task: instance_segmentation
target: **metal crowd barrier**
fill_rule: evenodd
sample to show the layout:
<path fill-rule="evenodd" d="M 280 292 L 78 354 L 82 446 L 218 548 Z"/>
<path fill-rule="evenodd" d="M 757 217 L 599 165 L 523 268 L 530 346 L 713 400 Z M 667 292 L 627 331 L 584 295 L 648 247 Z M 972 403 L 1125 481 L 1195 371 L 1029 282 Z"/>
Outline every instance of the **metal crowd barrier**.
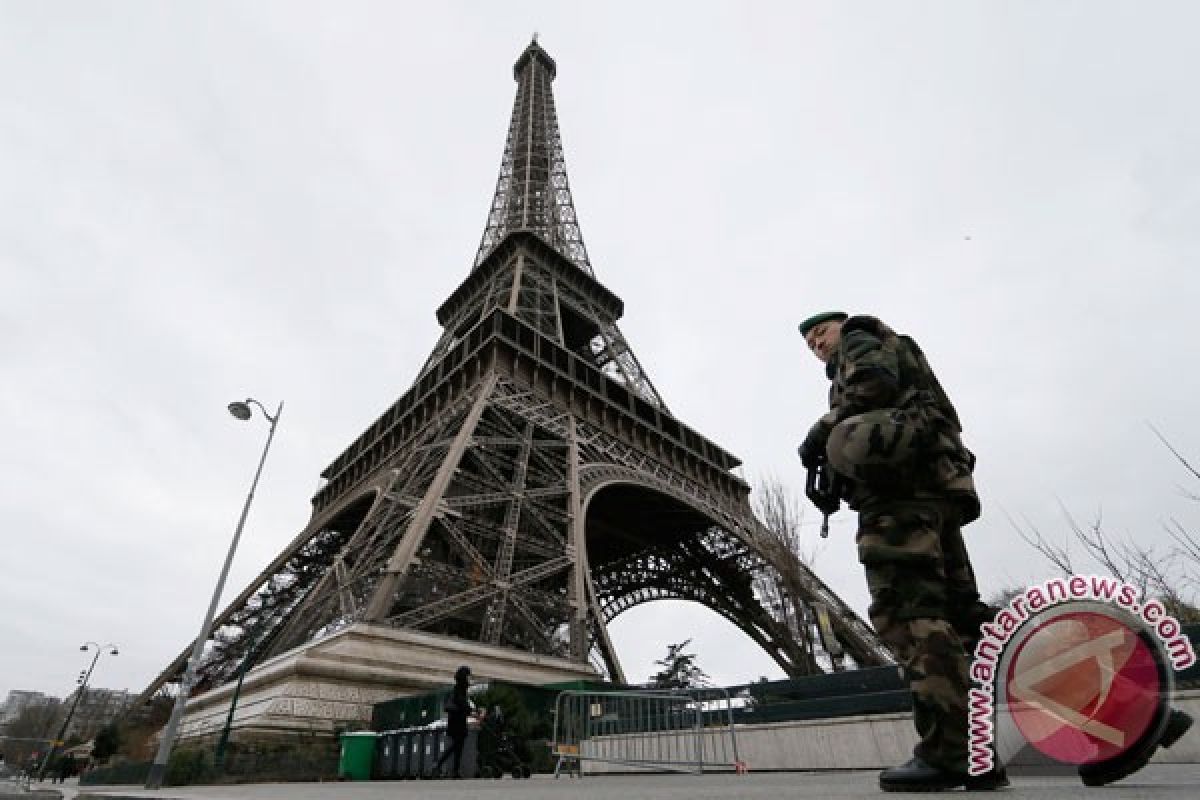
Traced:
<path fill-rule="evenodd" d="M 670 691 L 619 692 L 564 691 L 557 697 L 552 752 L 557 757 L 556 778 L 565 765 L 573 763 L 575 773 L 582 776 L 584 762 L 596 762 L 633 767 L 644 770 L 701 773 L 707 768 L 727 767 L 743 773 L 745 767 L 739 759 L 729 693 L 723 689 L 689 689 Z"/>

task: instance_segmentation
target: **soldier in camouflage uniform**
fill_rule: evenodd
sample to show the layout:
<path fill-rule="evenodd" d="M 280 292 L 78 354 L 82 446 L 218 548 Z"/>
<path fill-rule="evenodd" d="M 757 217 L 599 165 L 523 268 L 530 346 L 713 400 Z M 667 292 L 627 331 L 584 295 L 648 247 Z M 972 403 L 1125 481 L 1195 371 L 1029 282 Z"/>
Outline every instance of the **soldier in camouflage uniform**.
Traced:
<path fill-rule="evenodd" d="M 896 333 L 877 318 L 830 312 L 807 319 L 799 328 L 815 355 L 824 362 L 830 382 L 829 411 L 814 424 L 799 451 L 806 468 L 826 460 L 846 485 L 844 498 L 859 514 L 857 554 L 865 570 L 871 601 L 869 612 L 872 625 L 902 663 L 913 694 L 914 722 L 920 739 L 911 762 L 883 771 L 879 782 L 884 791 L 999 788 L 1009 783 L 1002 769 L 976 778 L 967 775 L 968 668 L 981 623 L 991 619 L 994 610 L 981 601 L 960 528 L 980 516 L 980 503 L 971 477 L 975 459 L 962 443 L 958 415 L 915 341 Z"/>

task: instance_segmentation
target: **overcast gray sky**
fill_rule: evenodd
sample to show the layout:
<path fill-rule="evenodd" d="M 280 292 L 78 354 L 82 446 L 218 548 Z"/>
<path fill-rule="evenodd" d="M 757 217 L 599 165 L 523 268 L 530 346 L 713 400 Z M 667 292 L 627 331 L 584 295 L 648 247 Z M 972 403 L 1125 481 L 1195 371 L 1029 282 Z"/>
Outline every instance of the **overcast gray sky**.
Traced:
<path fill-rule="evenodd" d="M 1005 512 L 1064 537 L 1059 501 L 1086 521 L 1101 511 L 1109 529 L 1166 550 L 1165 517 L 1200 526 L 1200 508 L 1179 494 L 1188 477 L 1145 426 L 1152 421 L 1185 453 L 1200 459 L 1195 335 L 1200 237 L 1199 9 L 1192 3 L 1103 2 L 689 3 L 224 3 L 0 2 L 0 508 L 4 521 L 0 599 L 0 686 L 66 695 L 84 662 L 82 641 L 118 642 L 122 655 L 100 661 L 94 684 L 140 691 L 197 633 L 266 433 L 265 422 L 237 423 L 223 409 L 232 398 L 287 403 L 225 595 L 230 599 L 305 525 L 320 471 L 409 386 L 440 332 L 433 312 L 468 272 L 486 220 L 515 89 L 510 66 L 534 33 L 559 64 L 555 93 L 575 202 L 597 277 L 626 301 L 622 330 L 669 406 L 682 420 L 741 457 L 751 482 L 769 473 L 802 490 L 795 445 L 823 408 L 827 382 L 794 328 L 801 317 L 831 307 L 876 314 L 920 341 L 963 416 L 986 512 L 966 533 L 985 592 L 1052 574 L 1013 533 Z M 653 602 L 618 618 L 613 635 L 631 679 L 645 679 L 668 644 L 690 636 L 701 667 L 724 684 L 782 673 L 739 631 L 699 605 Z M 853 546 L 853 515 L 838 514 L 817 571 L 861 613 L 867 596 Z M 814 539 L 819 515 L 807 513 L 805 529 Z"/>

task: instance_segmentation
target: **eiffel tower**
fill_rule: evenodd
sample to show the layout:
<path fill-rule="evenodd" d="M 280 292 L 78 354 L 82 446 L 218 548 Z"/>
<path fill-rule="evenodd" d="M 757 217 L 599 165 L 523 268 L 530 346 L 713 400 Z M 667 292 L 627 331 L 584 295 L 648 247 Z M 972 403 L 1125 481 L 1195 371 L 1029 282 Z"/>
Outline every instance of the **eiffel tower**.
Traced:
<path fill-rule="evenodd" d="M 436 312 L 444 330 L 412 386 L 323 471 L 310 523 L 217 618 L 193 687 L 193 734 L 203 731 L 205 697 L 211 697 L 210 724 L 228 705 L 232 682 L 244 676 L 279 717 L 290 713 L 280 697 L 312 696 L 312 680 L 335 684 L 362 702 L 445 682 L 457 663 L 469 658 L 477 675 L 547 680 L 605 675 L 618 683 L 627 678 L 606 628 L 617 615 L 642 603 L 669 597 L 700 602 L 740 628 L 791 676 L 814 673 L 848 654 L 859 666 L 885 663 L 890 657 L 862 621 L 762 526 L 751 510 L 748 485 L 733 472 L 739 460 L 673 416 L 617 325 L 624 303 L 596 279 L 575 215 L 551 87 L 557 66 L 534 39 L 513 66 L 517 89 L 497 186 L 471 272 Z M 764 604 L 754 586 L 764 576 L 784 576 L 789 603 Z M 182 679 L 187 649 L 144 691 L 144 697 Z"/>

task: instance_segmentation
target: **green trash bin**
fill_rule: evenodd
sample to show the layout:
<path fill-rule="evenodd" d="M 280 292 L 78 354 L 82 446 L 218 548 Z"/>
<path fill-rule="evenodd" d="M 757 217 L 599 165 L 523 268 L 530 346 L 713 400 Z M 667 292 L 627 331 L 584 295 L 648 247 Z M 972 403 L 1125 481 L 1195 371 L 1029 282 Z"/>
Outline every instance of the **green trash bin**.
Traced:
<path fill-rule="evenodd" d="M 340 778 L 354 780 L 369 780 L 371 776 L 376 747 L 376 733 L 369 731 L 344 733 L 341 737 L 341 748 L 338 772 Z"/>

